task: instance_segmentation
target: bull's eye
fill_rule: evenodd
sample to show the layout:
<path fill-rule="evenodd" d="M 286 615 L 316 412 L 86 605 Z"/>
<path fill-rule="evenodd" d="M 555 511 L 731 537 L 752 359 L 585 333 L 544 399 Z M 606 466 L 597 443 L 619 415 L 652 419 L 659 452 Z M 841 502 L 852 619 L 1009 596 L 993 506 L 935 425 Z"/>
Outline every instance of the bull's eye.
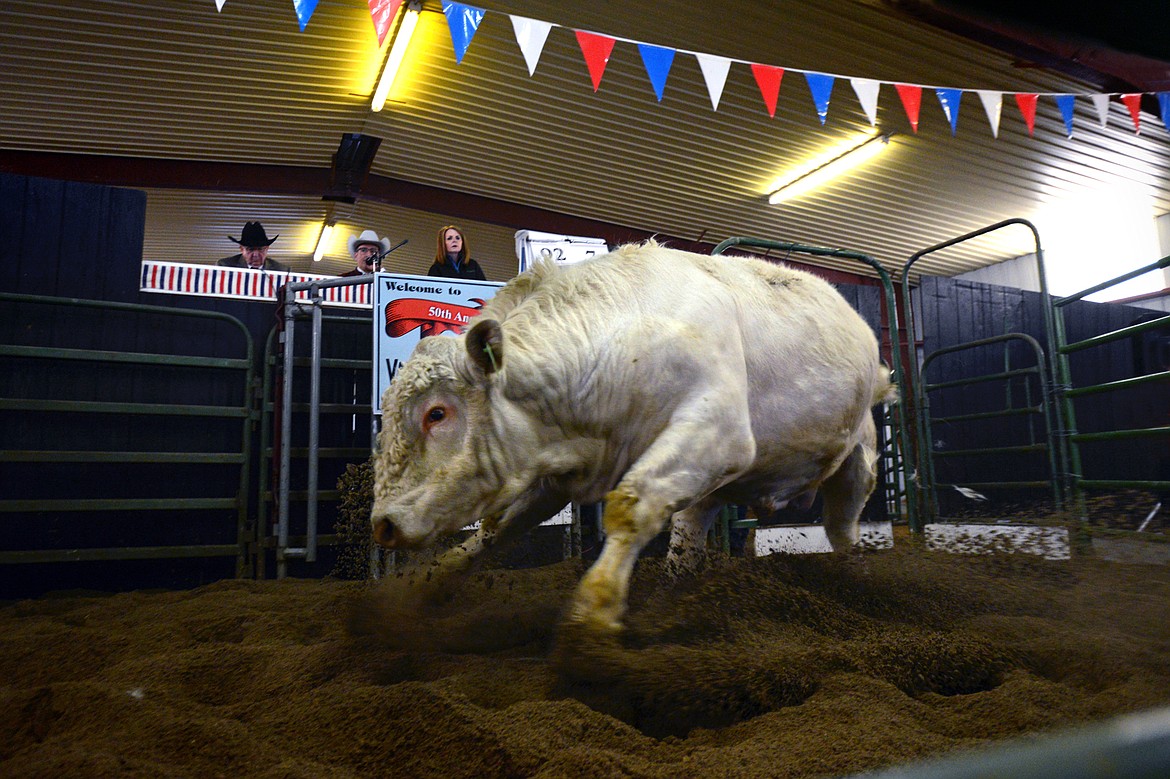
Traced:
<path fill-rule="evenodd" d="M 436 425 L 444 421 L 448 415 L 446 407 L 441 405 L 437 405 L 430 408 L 424 413 L 422 423 L 423 432 L 428 433 Z"/>

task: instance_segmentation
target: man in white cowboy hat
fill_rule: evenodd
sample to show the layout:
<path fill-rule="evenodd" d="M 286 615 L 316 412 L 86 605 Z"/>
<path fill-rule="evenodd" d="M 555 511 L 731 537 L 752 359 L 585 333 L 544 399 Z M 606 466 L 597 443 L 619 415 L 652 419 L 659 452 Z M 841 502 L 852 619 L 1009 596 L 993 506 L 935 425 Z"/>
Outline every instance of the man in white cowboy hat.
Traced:
<path fill-rule="evenodd" d="M 288 265 L 267 257 L 269 247 L 279 236 L 269 239 L 261 223 L 255 221 L 246 223 L 238 239 L 229 235 L 227 238 L 240 246 L 240 253 L 235 255 L 218 260 L 217 265 L 228 267 L 258 269 L 277 271 L 289 271 Z"/>
<path fill-rule="evenodd" d="M 356 267 L 348 272 L 340 275 L 344 277 L 350 277 L 371 274 L 376 270 L 381 261 L 381 256 L 388 252 L 390 248 L 390 238 L 379 238 L 375 231 L 367 229 L 359 235 L 351 235 L 348 240 L 348 248 L 354 260 Z"/>

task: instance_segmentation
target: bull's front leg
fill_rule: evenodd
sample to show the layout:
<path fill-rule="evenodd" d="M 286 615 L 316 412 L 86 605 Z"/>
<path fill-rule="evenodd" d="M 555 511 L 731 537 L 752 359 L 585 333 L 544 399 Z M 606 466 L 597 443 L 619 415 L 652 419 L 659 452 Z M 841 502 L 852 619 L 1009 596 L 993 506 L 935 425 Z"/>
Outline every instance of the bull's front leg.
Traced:
<path fill-rule="evenodd" d="M 629 581 L 639 553 L 659 531 L 670 514 L 659 509 L 654 516 L 645 502 L 620 487 L 607 495 L 602 520 L 606 538 L 602 553 L 578 585 L 568 616 L 569 622 L 594 632 L 615 633 L 621 630 L 627 600 Z"/>
<path fill-rule="evenodd" d="M 658 534 L 675 511 L 708 504 L 691 518 L 700 521 L 710 504 L 705 500 L 709 493 L 747 468 L 754 458 L 755 446 L 746 414 L 738 407 L 715 408 L 707 396 L 700 400 L 706 413 L 691 416 L 692 421 L 666 430 L 629 471 L 614 490 L 607 495 L 602 519 L 607 538 L 602 553 L 580 582 L 567 617 L 569 623 L 597 632 L 612 633 L 620 631 L 627 606 L 629 581 L 641 550 Z M 695 451 L 705 452 L 707 456 L 697 461 Z M 712 414 L 718 423 L 711 422 Z"/>

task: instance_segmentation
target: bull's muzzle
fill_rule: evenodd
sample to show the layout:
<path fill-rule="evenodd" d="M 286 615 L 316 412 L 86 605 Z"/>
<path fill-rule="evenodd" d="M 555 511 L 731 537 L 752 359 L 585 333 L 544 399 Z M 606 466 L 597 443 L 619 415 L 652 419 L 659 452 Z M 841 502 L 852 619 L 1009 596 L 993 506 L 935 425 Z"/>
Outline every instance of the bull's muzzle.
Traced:
<path fill-rule="evenodd" d="M 400 545 L 400 540 L 398 531 L 394 524 L 387 518 L 381 518 L 373 521 L 372 526 L 372 536 L 374 541 L 379 545 L 384 547 L 393 549 Z"/>

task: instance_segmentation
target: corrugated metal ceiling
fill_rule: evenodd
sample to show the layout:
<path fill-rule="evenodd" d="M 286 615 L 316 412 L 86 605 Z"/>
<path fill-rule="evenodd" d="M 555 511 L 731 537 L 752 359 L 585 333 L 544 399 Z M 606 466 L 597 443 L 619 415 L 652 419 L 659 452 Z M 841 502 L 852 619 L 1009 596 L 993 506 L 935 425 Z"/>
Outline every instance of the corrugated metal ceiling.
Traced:
<path fill-rule="evenodd" d="M 685 1 L 570 4 L 548 0 L 513 0 L 491 5 L 461 64 L 457 64 L 439 3 L 427 1 L 402 79 L 384 112 L 370 113 L 369 99 L 381 60 L 365 0 L 322 0 L 302 34 L 289 0 L 229 0 L 220 14 L 211 0 L 174 0 L 165 4 L 108 0 L 8 0 L 0 6 L 0 149 L 327 168 L 342 134 L 359 132 L 383 138 L 371 174 L 693 241 L 749 235 L 852 249 L 870 254 L 894 271 L 916 250 L 1008 217 L 1035 217 L 1064 198 L 1134 190 L 1154 216 L 1170 211 L 1170 137 L 1156 117 L 1147 115 L 1137 136 L 1123 107 L 1114 103 L 1108 126 L 1100 129 L 1087 99 L 1079 101 L 1071 140 L 1052 98 L 1041 98 L 1033 138 L 1007 94 L 998 139 L 992 137 L 981 104 L 968 93 L 954 137 L 931 91 L 924 92 L 920 126 L 914 134 L 892 86 L 880 94 L 879 125 L 896 133 L 890 152 L 864 170 L 798 201 L 772 206 L 766 202 L 767 185 L 794 161 L 869 126 L 848 82 L 839 79 L 823 128 L 800 72 L 785 73 L 775 117 L 769 117 L 746 61 L 896 82 L 1045 93 L 1094 91 L 1094 87 L 1043 69 L 1017 67 L 1008 56 L 912 19 L 879 2 L 820 0 L 798 3 L 729 2 L 713 5 Z M 249 192 L 169 190 L 141 181 L 149 194 L 145 254 L 152 258 L 207 263 L 234 251 L 226 236 L 254 217 L 282 236 L 272 253 L 304 271 L 326 206 L 317 193 L 273 194 L 258 180 Z M 344 237 L 365 227 L 409 242 L 389 265 L 398 271 L 425 271 L 438 226 L 453 219 L 440 207 L 360 199 L 355 206 L 338 205 L 339 236 L 319 270 L 338 273 L 348 268 Z M 685 53 L 676 56 L 661 103 L 657 100 L 636 48 L 627 39 L 731 57 L 733 64 L 717 111 L 713 110 L 697 61 Z M 543 224 L 515 224 L 487 209 L 459 220 L 492 278 L 506 278 L 515 271 L 512 231 Z M 1029 251 L 1030 235 L 1009 231 L 971 247 L 932 255 L 915 269 L 947 276 Z M 507 14 L 555 22 L 534 77 L 529 75 Z M 619 37 L 599 90 L 593 91 L 573 28 Z M 828 266 L 859 270 L 847 262 L 828 261 Z"/>

